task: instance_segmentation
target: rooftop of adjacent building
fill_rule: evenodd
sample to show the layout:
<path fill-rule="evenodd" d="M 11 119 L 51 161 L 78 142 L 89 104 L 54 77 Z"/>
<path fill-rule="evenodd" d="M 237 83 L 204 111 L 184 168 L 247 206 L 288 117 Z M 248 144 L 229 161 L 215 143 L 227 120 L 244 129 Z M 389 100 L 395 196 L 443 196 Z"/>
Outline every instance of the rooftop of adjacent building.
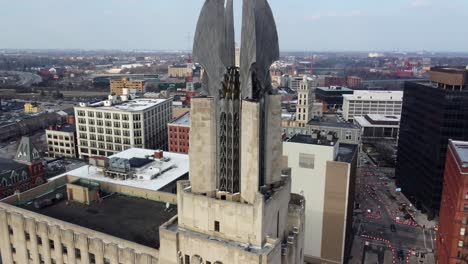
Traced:
<path fill-rule="evenodd" d="M 396 115 L 392 115 L 372 114 L 368 114 L 364 116 L 358 116 L 354 117 L 355 121 L 362 127 L 383 126 L 394 126 L 398 127 L 400 123 L 401 117 L 402 116 Z"/>
<path fill-rule="evenodd" d="M 138 175 L 144 176 L 144 179 L 129 179 L 122 181 L 122 180 L 105 177 L 103 169 L 96 166 L 90 165 L 84 166 L 53 178 L 52 180 L 63 176 L 68 175 L 90 180 L 94 180 L 150 190 L 157 191 L 187 175 L 189 170 L 189 162 L 188 155 L 168 152 L 163 152 L 163 156 L 168 160 L 162 161 L 152 158 L 155 154 L 156 151 L 147 149 L 132 148 L 108 157 L 110 159 L 115 158 L 126 159 L 130 161 L 132 168 L 138 170 Z M 149 178 L 161 171 L 163 172 L 153 179 L 149 179 Z"/>
<path fill-rule="evenodd" d="M 1 158 L 0 159 L 0 174 L 2 174 L 9 171 L 24 167 L 26 166 L 25 164 L 17 162 L 17 161 L 11 159 Z"/>
<path fill-rule="evenodd" d="M 328 87 L 318 87 L 315 89 L 320 90 L 327 92 L 351 92 L 355 91 L 351 89 L 346 87 L 340 86 L 332 86 Z"/>
<path fill-rule="evenodd" d="M 163 99 L 138 98 L 125 101 L 120 101 L 116 100 L 110 106 L 106 106 L 105 103 L 108 100 L 95 103 L 87 105 L 88 104 L 80 104 L 80 106 L 75 108 L 97 108 L 101 110 L 109 110 L 131 112 L 143 111 L 151 108 L 161 104 L 168 101 L 170 99 Z"/>
<path fill-rule="evenodd" d="M 354 93 L 352 94 L 347 95 L 343 95 L 344 99 L 352 100 L 360 99 L 358 100 L 363 100 L 380 99 L 389 100 L 402 101 L 403 99 L 403 95 L 404 95 L 403 91 L 391 91 L 371 90 L 354 90 Z"/>
<path fill-rule="evenodd" d="M 188 68 L 190 67 L 186 64 L 173 64 L 175 65 L 170 65 L 169 68 Z"/>
<path fill-rule="evenodd" d="M 169 124 L 179 125 L 190 126 L 190 112 L 187 112 L 185 113 L 176 119 L 172 122 Z"/>
<path fill-rule="evenodd" d="M 338 141 L 338 139 L 335 134 L 331 133 L 325 134 L 327 135 L 322 135 L 321 132 L 317 131 L 318 132 L 315 132 L 311 135 L 297 134 L 291 137 L 288 141 L 288 142 L 305 144 L 318 145 L 327 146 L 331 146 L 331 147 L 335 146 Z"/>
<path fill-rule="evenodd" d="M 468 142 L 464 141 L 455 141 L 451 140 L 451 144 L 453 145 L 454 149 L 455 150 L 458 157 L 462 163 L 463 168 L 468 168 Z"/>
<path fill-rule="evenodd" d="M 88 205 L 73 201 L 68 201 L 66 186 L 62 186 L 55 189 L 49 190 L 29 201 L 25 201 L 21 204 L 16 206 L 30 211 L 96 231 L 130 241 L 153 248 L 159 248 L 159 226 L 171 219 L 178 212 L 173 208 L 166 210 L 166 203 L 158 202 L 137 197 L 116 193 L 102 193 L 102 200 L 93 201 Z M 34 201 L 42 202 L 49 198 L 52 204 L 39 208 L 36 207 Z M 61 194 L 62 199 L 57 199 L 57 194 Z"/>
<path fill-rule="evenodd" d="M 327 136 L 322 135 L 318 135 L 319 131 L 314 134 L 318 136 L 311 135 L 297 134 L 290 138 L 287 142 L 315 145 L 323 146 L 336 147 L 336 154 L 335 161 L 351 163 L 359 146 L 354 144 L 349 144 L 339 143 L 339 140 L 334 133 L 328 133 Z M 333 139 L 331 139 L 330 135 L 333 135 Z"/>
<path fill-rule="evenodd" d="M 64 124 L 66 125 L 58 126 L 49 127 L 48 131 L 56 131 L 72 133 L 70 132 L 76 132 L 76 125 L 74 124 Z"/>
<path fill-rule="evenodd" d="M 330 120 L 325 120 L 313 119 L 309 121 L 308 125 L 311 126 L 329 127 L 336 128 L 341 128 L 356 129 L 360 129 L 360 127 L 358 124 L 349 122 L 336 121 Z"/>
<path fill-rule="evenodd" d="M 468 66 L 441 66 L 437 67 L 433 67 L 429 70 L 436 72 L 448 73 L 463 74 L 468 74 Z"/>

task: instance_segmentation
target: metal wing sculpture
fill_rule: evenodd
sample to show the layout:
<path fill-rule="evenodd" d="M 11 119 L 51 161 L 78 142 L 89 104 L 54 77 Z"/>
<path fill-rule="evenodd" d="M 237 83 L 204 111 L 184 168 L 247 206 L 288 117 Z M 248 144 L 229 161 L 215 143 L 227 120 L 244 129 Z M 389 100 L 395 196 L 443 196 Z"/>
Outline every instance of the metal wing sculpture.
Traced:
<path fill-rule="evenodd" d="M 270 68 L 273 63 L 279 59 L 279 51 L 278 36 L 274 19 L 271 8 L 266 0 L 243 0 L 243 11 L 241 53 L 241 70 L 242 98 L 259 99 L 271 90 L 271 85 Z"/>
<path fill-rule="evenodd" d="M 203 83 L 203 88 L 206 95 L 214 95 L 216 94 L 223 79 L 225 71 L 225 67 L 222 56 L 224 48 L 225 28 L 224 24 L 225 18 L 224 0 L 206 0 L 201 12 L 198 22 L 194 41 L 193 54 L 194 61 L 200 63 L 204 70 Z"/>

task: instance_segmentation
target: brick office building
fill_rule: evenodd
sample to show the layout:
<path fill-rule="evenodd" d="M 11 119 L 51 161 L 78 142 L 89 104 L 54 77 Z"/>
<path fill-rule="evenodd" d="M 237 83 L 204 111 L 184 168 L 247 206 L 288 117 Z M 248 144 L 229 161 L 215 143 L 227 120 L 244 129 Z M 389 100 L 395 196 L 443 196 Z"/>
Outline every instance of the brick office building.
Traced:
<path fill-rule="evenodd" d="M 172 122 L 168 124 L 168 144 L 170 152 L 188 154 L 189 148 L 189 143 L 190 121 L 190 112 L 187 112 Z"/>
<path fill-rule="evenodd" d="M 437 237 L 438 261 L 439 264 L 466 263 L 468 260 L 468 252 L 466 234 L 466 229 L 468 225 L 468 142 L 456 141 L 450 140 L 447 153 L 447 157 L 445 165 L 445 169 L 443 191 L 440 212 L 439 228 Z"/>

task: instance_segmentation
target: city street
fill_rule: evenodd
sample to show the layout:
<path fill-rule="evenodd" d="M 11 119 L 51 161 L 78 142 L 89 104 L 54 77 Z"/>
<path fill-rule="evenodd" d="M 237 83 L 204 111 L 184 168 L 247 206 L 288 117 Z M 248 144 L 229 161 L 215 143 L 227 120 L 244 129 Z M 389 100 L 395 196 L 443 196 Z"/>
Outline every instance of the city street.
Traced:
<path fill-rule="evenodd" d="M 392 170 L 378 168 L 366 154 L 361 154 L 359 160 L 360 165 L 357 172 L 356 189 L 356 207 L 354 213 L 354 242 L 349 263 L 380 263 L 384 264 L 391 263 L 435 263 L 434 257 L 435 239 L 434 222 L 430 222 L 422 215 L 413 208 L 404 195 L 397 191 L 394 183 Z"/>

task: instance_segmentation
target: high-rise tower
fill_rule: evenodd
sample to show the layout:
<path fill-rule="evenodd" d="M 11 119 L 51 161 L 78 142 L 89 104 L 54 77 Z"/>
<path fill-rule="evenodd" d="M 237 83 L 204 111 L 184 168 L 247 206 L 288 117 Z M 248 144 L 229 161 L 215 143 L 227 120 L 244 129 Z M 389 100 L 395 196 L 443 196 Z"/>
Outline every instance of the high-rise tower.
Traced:
<path fill-rule="evenodd" d="M 242 36 L 240 60 L 240 67 L 235 66 L 233 0 L 206 0 L 200 16 L 194 42 L 194 61 L 200 63 L 205 70 L 203 85 L 205 96 L 192 99 L 190 142 L 190 181 L 178 183 L 178 216 L 160 228 L 161 241 L 160 258 L 161 263 L 303 263 L 303 244 L 304 200 L 301 195 L 291 194 L 291 178 L 282 169 L 281 112 L 281 99 L 272 89 L 269 69 L 272 63 L 279 58 L 278 39 L 273 15 L 267 0 L 244 0 L 243 7 Z"/>

